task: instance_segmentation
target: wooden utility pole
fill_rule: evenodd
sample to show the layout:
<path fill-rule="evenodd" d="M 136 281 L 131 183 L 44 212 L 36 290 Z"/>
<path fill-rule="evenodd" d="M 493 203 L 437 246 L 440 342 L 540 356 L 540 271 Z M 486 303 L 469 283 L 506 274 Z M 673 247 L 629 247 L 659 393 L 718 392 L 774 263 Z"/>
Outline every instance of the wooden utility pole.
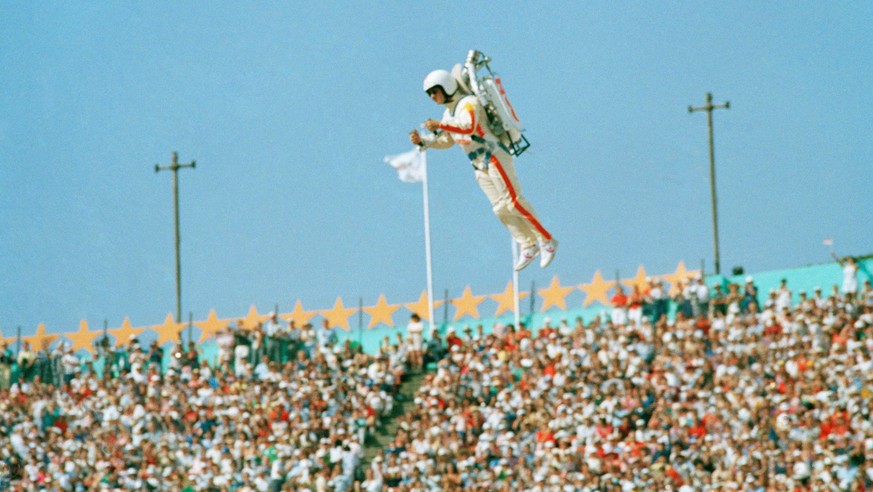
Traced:
<path fill-rule="evenodd" d="M 157 173 L 163 170 L 173 171 L 174 214 L 175 234 L 175 255 L 176 277 L 176 322 L 180 322 L 181 318 L 181 273 L 180 250 L 179 200 L 178 181 L 177 173 L 180 168 L 196 168 L 196 161 L 185 164 L 178 164 L 178 153 L 173 151 L 172 158 L 172 163 L 168 166 L 155 165 L 155 172 Z"/>
<path fill-rule="evenodd" d="M 712 212 L 713 224 L 715 273 L 720 275 L 720 263 L 717 204 L 714 149 L 713 126 L 712 112 L 716 109 L 729 109 L 730 105 L 729 100 L 722 104 L 712 104 L 712 93 L 706 93 L 706 105 L 698 107 L 688 106 L 689 113 L 697 111 L 707 111 L 709 146 L 710 168 L 710 181 Z"/>

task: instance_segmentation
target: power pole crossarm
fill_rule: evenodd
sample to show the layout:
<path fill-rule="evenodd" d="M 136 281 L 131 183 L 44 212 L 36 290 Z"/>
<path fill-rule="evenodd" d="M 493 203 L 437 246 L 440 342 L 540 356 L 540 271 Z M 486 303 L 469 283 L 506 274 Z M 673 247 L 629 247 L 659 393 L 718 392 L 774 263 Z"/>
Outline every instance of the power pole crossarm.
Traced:
<path fill-rule="evenodd" d="M 174 216 L 175 232 L 175 251 L 176 273 L 176 322 L 180 322 L 181 318 L 181 272 L 180 249 L 179 201 L 178 180 L 178 170 L 184 168 L 196 168 L 196 161 L 185 164 L 179 164 L 177 151 L 172 153 L 172 163 L 168 166 L 155 165 L 155 173 L 165 170 L 173 171 Z"/>
<path fill-rule="evenodd" d="M 707 104 L 703 106 L 689 106 L 688 109 L 689 113 L 697 111 L 708 111 L 710 114 L 712 110 L 717 109 L 730 109 L 730 102 L 726 101 L 725 103 L 719 104 L 712 104 L 712 93 L 707 93 Z"/>
<path fill-rule="evenodd" d="M 710 182 L 712 209 L 713 224 L 715 273 L 720 275 L 720 263 L 719 242 L 718 225 L 717 202 L 714 149 L 713 126 L 712 112 L 716 109 L 730 109 L 730 104 L 729 100 L 722 104 L 712 104 L 712 93 L 706 93 L 706 105 L 697 107 L 689 106 L 688 109 L 689 113 L 706 110 L 707 114 L 709 145 L 710 169 Z"/>

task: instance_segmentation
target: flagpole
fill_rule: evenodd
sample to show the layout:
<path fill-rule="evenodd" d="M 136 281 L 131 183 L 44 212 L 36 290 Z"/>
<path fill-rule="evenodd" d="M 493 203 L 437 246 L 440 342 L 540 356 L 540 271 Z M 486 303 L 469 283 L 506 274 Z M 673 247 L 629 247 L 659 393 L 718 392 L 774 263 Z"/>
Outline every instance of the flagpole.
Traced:
<path fill-rule="evenodd" d="M 520 320 L 520 296 L 518 286 L 518 271 L 515 270 L 515 265 L 518 259 L 518 245 L 514 238 L 511 238 L 512 246 L 512 274 L 513 290 L 514 312 L 514 325 L 517 331 Z"/>
<path fill-rule="evenodd" d="M 430 234 L 429 211 L 428 184 L 428 175 L 427 168 L 426 149 L 421 149 L 421 161 L 423 170 L 422 177 L 424 212 L 425 242 L 427 281 L 428 315 L 430 323 L 430 330 L 433 331 L 434 327 L 434 305 L 433 296 L 432 273 L 431 245 Z"/>

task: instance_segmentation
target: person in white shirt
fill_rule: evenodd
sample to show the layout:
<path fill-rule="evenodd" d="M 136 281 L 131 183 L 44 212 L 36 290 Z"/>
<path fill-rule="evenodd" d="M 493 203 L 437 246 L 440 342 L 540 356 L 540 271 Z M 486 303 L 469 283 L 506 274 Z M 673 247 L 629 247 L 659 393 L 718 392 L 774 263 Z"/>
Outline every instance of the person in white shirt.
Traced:
<path fill-rule="evenodd" d="M 383 481 L 381 475 L 374 473 L 374 468 L 371 467 L 366 470 L 365 474 L 365 478 L 361 485 L 361 490 L 364 492 L 381 492 L 383 489 Z"/>
<path fill-rule="evenodd" d="M 786 308 L 790 308 L 792 303 L 792 294 L 791 290 L 787 286 L 787 279 L 783 278 L 781 282 L 780 286 L 777 292 L 775 304 L 776 310 L 779 312 Z"/>
<path fill-rule="evenodd" d="M 839 264 L 842 268 L 843 276 L 842 288 L 841 290 L 843 294 L 849 294 L 853 296 L 857 293 L 858 288 L 857 275 L 858 267 L 853 257 L 847 256 L 841 259 L 832 252 L 832 256 Z"/>
<path fill-rule="evenodd" d="M 65 352 L 61 360 L 64 374 L 64 381 L 68 383 L 80 372 L 80 365 L 78 357 L 73 352 L 71 347 L 68 344 L 65 349 Z"/>
<path fill-rule="evenodd" d="M 823 297 L 821 287 L 817 286 L 814 289 L 814 295 L 812 300 L 816 308 L 822 309 L 826 308 L 828 302 L 826 298 Z"/>
<path fill-rule="evenodd" d="M 652 278 L 648 278 L 649 285 L 648 296 L 651 300 L 651 320 L 653 325 L 659 321 L 662 315 L 666 314 L 667 308 L 667 295 L 663 287 L 663 284 L 661 280 Z"/>
<path fill-rule="evenodd" d="M 283 347 L 287 342 L 283 339 L 288 335 L 288 326 L 284 321 L 280 319 L 275 311 L 271 311 L 268 318 L 263 327 L 265 338 L 265 349 L 271 360 L 279 362 L 283 362 L 284 358 Z"/>
<path fill-rule="evenodd" d="M 701 314 L 708 315 L 709 311 L 709 305 L 710 289 L 704 281 L 704 279 L 702 275 L 696 277 L 695 284 L 695 288 L 697 307 L 696 314 Z"/>
<path fill-rule="evenodd" d="M 270 366 L 270 360 L 267 355 L 263 355 L 260 361 L 254 369 L 254 374 L 257 379 L 261 381 L 266 381 L 272 374 Z"/>
<path fill-rule="evenodd" d="M 269 482 L 270 491 L 281 491 L 286 478 L 286 472 L 287 474 L 285 459 L 286 457 L 284 451 L 271 463 L 270 474 L 270 484 Z"/>
<path fill-rule="evenodd" d="M 410 321 L 407 327 L 407 335 L 409 339 L 409 343 L 410 349 L 408 358 L 410 367 L 413 371 L 421 370 L 423 363 L 422 357 L 423 347 L 423 334 L 424 326 L 418 314 L 414 313 L 410 316 Z"/>

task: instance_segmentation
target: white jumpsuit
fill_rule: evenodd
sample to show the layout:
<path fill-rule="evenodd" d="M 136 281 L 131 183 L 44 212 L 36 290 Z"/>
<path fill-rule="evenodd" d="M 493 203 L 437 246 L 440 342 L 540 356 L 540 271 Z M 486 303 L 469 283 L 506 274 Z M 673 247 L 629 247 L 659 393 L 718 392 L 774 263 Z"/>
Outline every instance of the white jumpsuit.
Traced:
<path fill-rule="evenodd" d="M 494 212 L 522 248 L 530 246 L 538 242 L 546 242 L 551 240 L 552 236 L 541 224 L 534 210 L 523 196 L 515 173 L 513 157 L 506 148 L 490 130 L 484 120 L 485 116 L 483 108 L 475 96 L 469 95 L 457 101 L 448 102 L 439 127 L 441 131 L 425 143 L 429 148 L 446 149 L 457 143 L 470 159 L 475 171 L 475 177 L 480 187 L 490 201 Z"/>

